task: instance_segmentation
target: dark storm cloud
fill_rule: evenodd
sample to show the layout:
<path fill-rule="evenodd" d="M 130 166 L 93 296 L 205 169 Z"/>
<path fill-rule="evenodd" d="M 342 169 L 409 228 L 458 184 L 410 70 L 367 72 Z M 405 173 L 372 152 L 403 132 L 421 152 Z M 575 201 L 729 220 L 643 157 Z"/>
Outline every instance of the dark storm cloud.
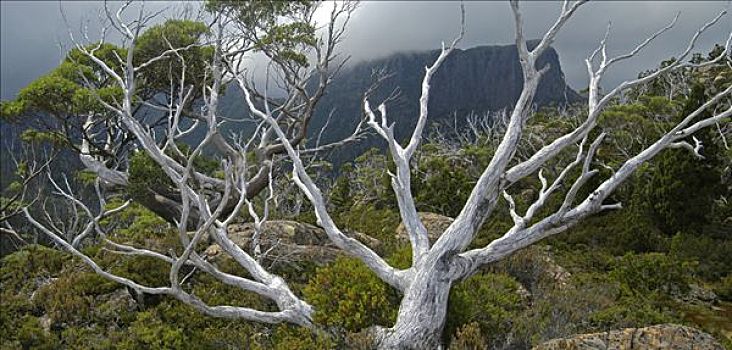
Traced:
<path fill-rule="evenodd" d="M 2 0 L 0 4 L 0 82 L 2 99 L 12 99 L 21 88 L 39 76 L 46 73 L 59 63 L 70 46 L 69 32 L 70 30 L 78 41 L 85 42 L 82 32 L 87 32 L 91 41 L 99 40 L 102 26 L 103 1 L 8 1 Z M 179 2 L 150 2 L 145 4 L 146 11 L 154 12 L 169 7 L 172 12 L 179 11 L 183 5 Z M 119 7 L 120 3 L 112 1 L 109 8 L 115 9 Z M 129 13 L 136 14 L 137 4 L 131 7 Z M 107 39 L 113 41 L 118 37 L 111 33 Z"/>
<path fill-rule="evenodd" d="M 570 84 L 579 90 L 587 81 L 584 59 L 594 48 L 604 33 L 608 20 L 613 22 L 609 54 L 618 54 L 631 49 L 648 35 L 667 24 L 677 12 L 681 12 L 679 23 L 640 55 L 608 73 L 607 86 L 635 76 L 638 72 L 655 66 L 662 60 L 670 57 L 684 49 L 689 39 L 698 28 L 724 9 L 730 9 L 730 1 L 692 2 L 641 2 L 599 1 L 583 6 L 558 37 L 554 46 L 559 52 L 563 69 Z M 396 51 L 433 49 L 439 47 L 441 41 L 449 41 L 459 31 L 459 3 L 430 1 L 423 2 L 369 1 L 363 3 L 353 20 L 342 50 L 353 56 L 354 61 L 382 56 Z M 62 56 L 58 46 L 59 42 L 68 47 L 68 33 L 56 1 L 40 2 L 24 2 L 0 1 L 2 35 L 1 46 L 2 80 L 2 99 L 12 98 L 20 88 L 57 65 Z M 513 42 L 513 24 L 508 2 L 483 2 L 465 1 L 467 30 L 462 46 L 466 48 L 478 45 L 507 44 Z M 528 2 L 523 5 L 527 37 L 538 37 L 556 18 L 560 4 L 555 2 Z M 63 1 L 62 6 L 73 29 L 77 30 L 86 19 L 91 34 L 98 33 L 100 2 L 71 2 Z M 708 51 L 714 43 L 723 42 L 732 27 L 732 20 L 726 18 L 703 36 L 699 42 L 698 51 Z M 152 2 L 147 5 L 147 9 L 154 10 L 173 5 L 160 2 Z"/>

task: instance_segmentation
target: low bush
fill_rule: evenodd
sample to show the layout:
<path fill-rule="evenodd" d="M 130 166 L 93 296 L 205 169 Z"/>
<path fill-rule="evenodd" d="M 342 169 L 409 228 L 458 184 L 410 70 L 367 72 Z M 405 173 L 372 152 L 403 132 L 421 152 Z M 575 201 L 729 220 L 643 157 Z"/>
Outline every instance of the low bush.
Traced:
<path fill-rule="evenodd" d="M 303 290 L 305 299 L 316 309 L 314 319 L 317 323 L 330 327 L 341 328 L 354 332 L 372 325 L 391 326 L 395 320 L 398 307 L 396 291 L 382 281 L 360 261 L 352 258 L 341 257 L 335 260 L 332 264 L 319 268 Z"/>

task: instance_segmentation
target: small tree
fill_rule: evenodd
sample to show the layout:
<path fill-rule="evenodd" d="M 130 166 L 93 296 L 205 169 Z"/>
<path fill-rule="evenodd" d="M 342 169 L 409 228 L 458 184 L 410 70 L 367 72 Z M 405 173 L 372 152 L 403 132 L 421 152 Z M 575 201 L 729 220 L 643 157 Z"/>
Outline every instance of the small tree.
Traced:
<path fill-rule="evenodd" d="M 319 101 L 347 58 L 339 57 L 337 49 L 356 3 L 349 2 L 330 13 L 332 25 L 319 29 L 324 38 L 317 38 L 314 13 L 320 6 L 318 2 L 306 0 L 293 2 L 273 1 L 241 2 L 240 1 L 207 1 L 204 7 L 217 18 L 226 17 L 226 33 L 215 37 L 206 23 L 186 18 L 169 20 L 151 26 L 157 14 L 148 15 L 143 12 L 128 25 L 123 20 L 133 1 L 127 2 L 114 12 L 105 5 L 107 22 L 99 42 L 82 45 L 72 36 L 75 45 L 59 66 L 22 89 L 15 100 L 2 102 L 2 118 L 21 121 L 30 127 L 35 138 L 51 137 L 77 153 L 86 170 L 95 174 L 106 187 L 119 193 L 129 193 L 134 184 L 135 172 L 150 170 L 131 167 L 130 163 L 137 147 L 135 135 L 122 125 L 119 116 L 110 106 L 122 107 L 126 99 L 130 104 L 130 114 L 156 135 L 168 135 L 162 150 L 171 159 L 189 155 L 178 146 L 182 139 L 205 135 L 206 114 L 217 112 L 220 96 L 226 90 L 229 72 L 244 74 L 241 66 L 255 55 L 265 56 L 270 80 L 267 85 L 276 84 L 278 92 L 272 96 L 248 79 L 246 85 L 258 106 L 267 103 L 284 115 L 280 124 L 292 145 L 305 144 L 309 125 Z M 252 174 L 247 181 L 247 195 L 250 200 L 268 188 L 271 169 L 284 148 L 267 128 L 256 128 L 269 134 L 247 148 L 252 158 L 247 165 Z M 132 191 L 136 201 L 172 223 L 177 222 L 183 209 L 182 195 L 175 186 L 148 187 L 143 191 Z M 241 150 L 233 146 L 227 134 L 254 120 L 237 114 L 236 120 L 218 118 L 216 129 L 205 143 L 214 153 L 236 158 Z M 196 164 L 191 168 L 193 177 L 215 191 L 224 192 L 224 182 L 211 176 Z M 365 130 L 359 126 L 350 137 L 335 143 L 313 147 L 310 152 L 333 148 L 359 139 Z M 118 30 L 123 39 L 122 47 L 104 41 L 109 30 Z M 200 215 L 197 208 L 190 208 L 189 219 L 192 229 Z M 236 198 L 232 197 L 224 212 L 232 212 Z M 82 33 L 87 41 L 90 33 Z"/>
<path fill-rule="evenodd" d="M 260 99 L 235 56 L 255 46 L 238 46 L 251 40 L 230 29 L 240 25 L 247 26 L 252 16 L 258 16 L 259 3 L 215 6 L 212 40 L 213 52 L 202 97 L 204 106 L 200 122 L 207 130 L 203 141 L 187 154 L 182 154 L 174 142 L 186 134 L 178 119 L 189 101 L 191 83 L 183 68 L 170 84 L 184 88 L 170 96 L 163 136 L 156 135 L 134 115 L 138 73 L 147 63 L 136 64 L 136 44 L 145 18 L 142 14 L 132 24 L 110 17 L 127 39 L 126 56 L 117 69 L 96 56 L 96 51 L 77 45 L 77 49 L 102 69 L 122 92 L 115 103 L 97 99 L 120 123 L 118 127 L 134 139 L 134 144 L 156 163 L 177 189 L 180 199 L 177 226 L 182 253 L 171 255 L 108 240 L 102 220 L 120 210 L 106 207 L 104 189 L 99 186 L 100 211 L 94 212 L 53 180 L 57 192 L 87 213 L 88 224 L 69 242 L 53 226 L 39 222 L 28 210 L 24 211 L 29 222 L 53 239 L 56 244 L 87 263 L 96 273 L 140 292 L 171 296 L 211 316 L 269 323 L 291 323 L 314 329 L 313 307 L 292 291 L 285 280 L 269 271 L 260 262 L 267 253 L 260 250 L 255 233 L 251 247 L 238 247 L 229 236 L 230 225 L 244 213 L 250 214 L 257 232 L 268 216 L 269 203 L 275 194 L 270 186 L 259 210 L 251 199 L 252 177 L 248 154 L 277 149 L 285 152 L 292 165 L 292 179 L 311 203 L 319 224 L 336 247 L 361 261 L 382 280 L 402 294 L 395 325 L 374 328 L 373 336 L 379 349 L 438 348 L 446 319 L 448 297 L 454 284 L 474 274 L 481 266 L 507 257 L 514 252 L 567 229 L 596 212 L 621 208 L 621 203 L 605 203 L 608 196 L 645 163 L 667 148 L 685 148 L 698 156 L 702 145 L 687 141 L 697 130 L 730 120 L 732 85 L 728 84 L 689 113 L 654 142 L 635 155 L 631 155 L 605 178 L 588 182 L 599 173 L 592 160 L 607 134 L 594 132 L 601 112 L 624 92 L 676 69 L 728 64 L 732 32 L 721 54 L 701 64 L 686 61 L 700 35 L 724 16 L 724 12 L 703 26 L 692 38 L 688 47 L 672 62 L 661 69 L 600 93 L 600 83 L 609 68 L 634 56 L 675 24 L 677 18 L 626 54 L 615 57 L 607 56 L 607 41 L 611 28 L 586 61 L 590 80 L 585 118 L 573 130 L 550 141 L 523 160 L 514 159 L 526 122 L 531 115 L 538 84 L 548 67 L 536 67 L 536 59 L 551 45 L 558 32 L 586 1 L 564 2 L 558 18 L 534 48 L 529 50 L 523 34 L 523 18 L 517 1 L 512 1 L 517 48 L 523 75 L 523 90 L 508 117 L 505 131 L 490 160 L 452 224 L 432 244 L 419 217 L 411 188 L 411 159 L 420 146 L 427 121 L 431 79 L 462 37 L 462 32 L 449 46 L 444 46 L 434 63 L 425 69 L 417 124 L 405 146 L 394 138 L 394 122 L 390 122 L 386 104 L 381 103 L 374 112 L 367 95 L 362 101 L 367 125 L 387 143 L 394 166 L 390 180 L 411 246 L 411 266 L 397 269 L 367 246 L 335 225 L 323 195 L 310 174 L 292 126 L 304 123 L 294 112 L 313 107 L 306 81 L 292 78 L 314 76 L 326 82 L 332 77 L 324 72 L 330 52 L 314 50 L 317 62 L 313 68 L 302 63 L 319 43 L 329 47 L 342 35 L 341 15 L 350 16 L 352 3 L 336 3 L 324 31 L 304 34 L 299 26 L 282 26 L 273 33 L 313 35 L 312 39 L 270 59 L 280 62 L 276 80 L 287 83 L 291 93 L 282 101 L 272 101 L 264 88 Z M 110 248 L 131 255 L 153 257 L 170 264 L 169 287 L 150 287 L 107 271 L 78 249 L 81 240 L 95 232 Z M 265 311 L 231 305 L 209 305 L 193 295 L 180 277 L 183 266 L 191 266 L 225 283 L 273 300 L 279 310 Z M 252 137 L 236 142 L 219 137 L 220 119 L 216 112 L 220 88 L 229 80 L 241 88 L 248 111 L 258 123 Z M 499 238 L 482 247 L 469 248 L 482 224 L 493 214 L 499 203 L 507 203 L 514 225 Z M 201 256 L 198 244 L 207 234 L 248 273 L 242 276 L 225 273 Z M 542 184 L 536 199 L 520 212 L 509 192 L 511 185 L 535 173 Z M 195 172 L 194 161 L 206 145 L 224 142 L 218 178 Z M 569 153 L 574 155 L 553 179 L 547 179 L 541 169 L 549 162 Z M 165 58 L 179 61 L 184 68 L 183 48 L 172 48 L 147 62 Z M 556 208 L 543 208 L 554 195 L 560 197 Z M 288 47 L 289 41 L 272 38 L 272 46 Z M 259 41 L 267 53 L 270 41 Z M 271 166 L 263 171 L 271 177 Z M 100 170 L 99 181 L 107 179 Z"/>

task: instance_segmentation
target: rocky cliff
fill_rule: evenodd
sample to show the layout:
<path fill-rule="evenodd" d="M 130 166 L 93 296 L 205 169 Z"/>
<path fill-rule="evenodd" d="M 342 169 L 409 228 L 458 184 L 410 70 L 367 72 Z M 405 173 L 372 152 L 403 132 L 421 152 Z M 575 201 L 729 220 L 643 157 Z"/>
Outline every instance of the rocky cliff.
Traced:
<path fill-rule="evenodd" d="M 384 58 L 360 63 L 343 72 L 336 78 L 321 102 L 310 129 L 311 133 L 318 132 L 325 123 L 327 114 L 334 111 L 323 141 L 340 139 L 350 134 L 361 116 L 361 98 L 373 81 L 373 71 L 382 70 L 390 75 L 369 100 L 375 105 L 381 102 L 395 90 L 399 92 L 397 98 L 387 104 L 389 120 L 396 122 L 395 135 L 399 140 L 408 137 L 416 122 L 418 114 L 422 80 L 426 66 L 431 65 L 439 54 L 438 50 L 423 52 L 399 53 Z M 453 123 L 462 124 L 467 116 L 472 113 L 481 114 L 510 107 L 515 103 L 522 89 L 522 73 L 515 45 L 502 46 L 482 46 L 464 50 L 456 50 L 449 56 L 433 78 L 429 106 L 429 122 Z M 534 102 L 537 106 L 560 105 L 580 101 L 580 96 L 565 83 L 557 52 L 550 47 L 539 59 L 538 67 L 549 64 L 550 68 L 540 83 Z M 360 144 L 358 148 L 363 150 L 376 144 L 373 139 Z"/>
<path fill-rule="evenodd" d="M 398 140 L 406 138 L 414 127 L 418 115 L 421 84 L 426 66 L 431 65 L 439 54 L 439 50 L 420 52 L 398 53 L 379 59 L 360 62 L 342 71 L 334 80 L 319 104 L 308 131 L 312 141 L 326 123 L 329 113 L 333 113 L 327 129 L 320 141 L 324 143 L 341 139 L 351 134 L 362 116 L 361 103 L 362 96 L 374 82 L 374 72 L 382 71 L 390 76 L 370 98 L 372 104 L 377 105 L 397 90 L 399 95 L 387 104 L 389 120 L 396 122 L 395 135 Z M 463 50 L 456 49 L 446 60 L 433 78 L 429 106 L 429 123 L 447 123 L 461 125 L 467 116 L 473 113 L 480 115 L 490 111 L 497 111 L 512 106 L 518 98 L 522 88 L 522 73 L 515 45 L 500 46 L 481 46 Z M 541 81 L 534 101 L 537 106 L 561 105 L 579 101 L 581 97 L 565 83 L 557 52 L 550 47 L 538 60 L 538 67 L 549 64 L 550 68 Z M 223 115 L 240 116 L 246 109 L 241 98 L 241 93 L 233 88 L 225 96 L 220 109 Z M 380 141 L 373 137 L 337 152 L 335 159 L 349 160 L 371 147 L 381 145 Z M 529 42 L 530 48 L 537 42 Z"/>

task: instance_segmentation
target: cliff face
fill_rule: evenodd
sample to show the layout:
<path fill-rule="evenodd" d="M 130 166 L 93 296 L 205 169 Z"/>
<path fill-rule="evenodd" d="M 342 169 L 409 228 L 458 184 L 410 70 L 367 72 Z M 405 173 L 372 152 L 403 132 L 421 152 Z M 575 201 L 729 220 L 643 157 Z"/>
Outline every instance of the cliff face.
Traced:
<path fill-rule="evenodd" d="M 376 105 L 398 88 L 399 94 L 396 100 L 387 103 L 388 119 L 396 123 L 396 138 L 401 139 L 407 137 L 415 125 L 419 107 L 418 103 L 425 67 L 433 63 L 440 52 L 436 50 L 427 52 L 399 53 L 385 58 L 360 63 L 343 72 L 336 78 L 321 102 L 310 128 L 310 134 L 317 133 L 324 124 L 330 111 L 335 110 L 322 141 L 339 139 L 351 134 L 361 115 L 361 97 L 373 81 L 372 72 L 382 69 L 391 75 L 370 99 L 372 105 Z M 456 50 L 449 56 L 433 78 L 429 106 L 429 122 L 453 122 L 453 118 L 459 124 L 471 113 L 481 114 L 490 111 L 494 111 L 513 106 L 521 91 L 523 79 L 515 45 L 503 46 L 484 46 L 463 50 Z M 537 106 L 560 105 L 578 101 L 581 97 L 566 84 L 556 51 L 550 48 L 538 60 L 538 68 L 548 64 L 550 68 L 541 81 L 534 101 Z M 374 140 L 369 140 L 356 147 L 362 150 L 377 144 Z"/>

